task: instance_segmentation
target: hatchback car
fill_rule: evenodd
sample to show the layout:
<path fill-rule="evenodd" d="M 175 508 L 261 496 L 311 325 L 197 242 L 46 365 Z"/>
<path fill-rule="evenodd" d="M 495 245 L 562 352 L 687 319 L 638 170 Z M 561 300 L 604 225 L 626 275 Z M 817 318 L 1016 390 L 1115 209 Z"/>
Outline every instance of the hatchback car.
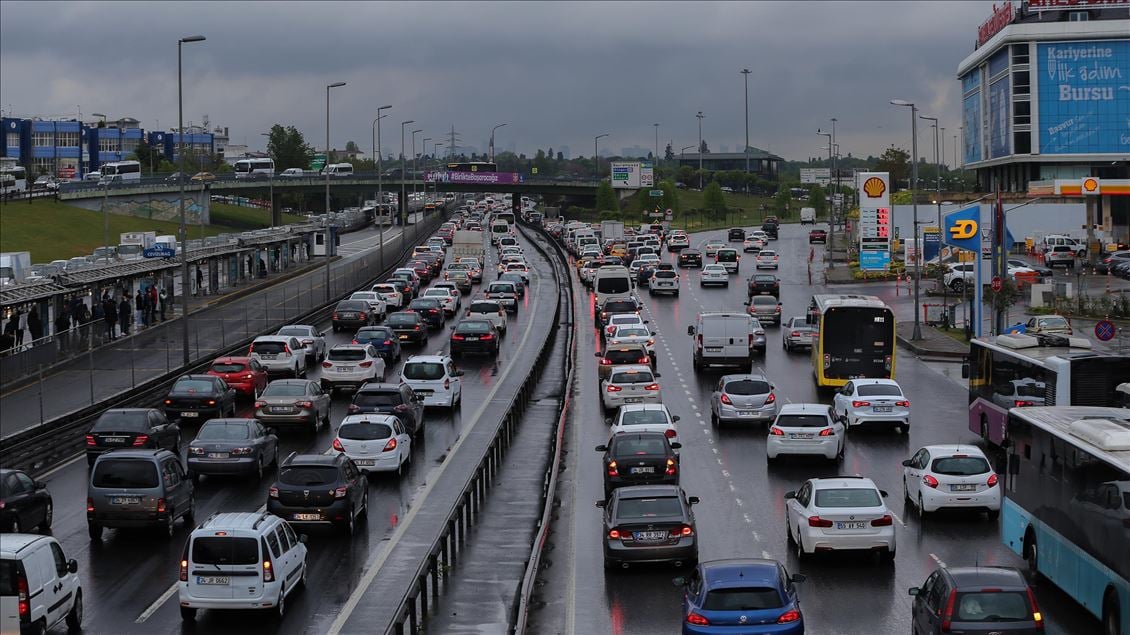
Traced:
<path fill-rule="evenodd" d="M 269 374 L 283 374 L 295 377 L 305 376 L 307 369 L 305 350 L 300 341 L 295 336 L 264 336 L 255 338 L 249 349 L 249 356 L 258 361 Z"/>
<path fill-rule="evenodd" d="M 606 340 L 621 327 L 638 327 L 646 329 L 649 321 L 641 317 L 638 313 L 632 312 L 624 313 L 610 313 L 604 322 L 601 332 L 601 337 Z"/>
<path fill-rule="evenodd" d="M 389 414 L 360 414 L 346 416 L 338 427 L 337 434 L 331 446 L 334 450 L 350 458 L 362 473 L 395 472 L 399 477 L 411 462 L 412 454 L 412 437 L 397 416 Z"/>
<path fill-rule="evenodd" d="M 716 426 L 726 423 L 737 422 L 747 422 L 752 423 L 773 421 L 777 417 L 778 405 L 774 391 L 775 387 L 764 374 L 738 374 L 724 375 L 717 383 L 711 397 L 711 423 Z"/>
<path fill-rule="evenodd" d="M 224 379 L 214 375 L 184 375 L 175 381 L 163 401 L 163 407 L 167 418 L 171 420 L 182 419 L 203 420 L 228 416 L 234 417 L 236 412 L 236 391 L 227 385 Z"/>
<path fill-rule="evenodd" d="M 421 296 L 410 305 L 410 310 L 413 305 L 421 306 L 424 301 L 433 299 L 438 302 L 446 318 L 453 317 L 459 308 L 459 292 L 453 289 L 443 288 L 433 286 L 425 290 Z"/>
<path fill-rule="evenodd" d="M 175 520 L 183 518 L 185 527 L 192 527 L 195 508 L 193 484 L 185 472 L 177 455 L 169 451 L 157 449 L 127 449 L 101 455 L 94 464 L 89 478 L 86 516 L 91 540 L 101 540 L 104 528 L 125 528 L 156 527 L 169 537 L 173 536 Z"/>
<path fill-rule="evenodd" d="M 249 357 L 220 357 L 213 361 L 207 373 L 221 378 L 232 388 L 236 389 L 237 393 L 255 399 L 268 383 L 268 376 L 266 371 L 258 361 Z"/>
<path fill-rule="evenodd" d="M 495 299 L 473 299 L 465 312 L 465 316 L 469 319 L 486 319 L 492 322 L 501 335 L 505 335 L 507 326 L 507 318 L 503 306 Z"/>
<path fill-rule="evenodd" d="M 778 265 L 779 259 L 778 255 L 774 250 L 762 249 L 755 257 L 755 269 L 778 269 Z"/>
<path fill-rule="evenodd" d="M 371 381 L 383 382 L 386 374 L 386 361 L 371 344 L 340 344 L 331 348 L 322 364 L 320 382 L 321 388 L 332 396 L 334 390 L 343 387 L 351 387 L 355 389 Z"/>
<path fill-rule="evenodd" d="M 411 435 L 417 436 L 424 426 L 424 408 L 421 397 L 416 394 L 408 384 L 371 383 L 363 386 L 355 393 L 348 409 L 349 414 L 373 413 L 396 415 Z"/>
<path fill-rule="evenodd" d="M 426 406 L 438 406 L 454 408 L 461 403 L 463 370 L 457 369 L 451 357 L 444 355 L 418 355 L 410 358 L 404 365 L 401 371 L 401 381 L 410 386 L 416 395 L 422 398 L 422 403 Z"/>
<path fill-rule="evenodd" d="M 751 300 L 754 296 L 763 295 L 768 295 L 776 297 L 780 297 L 780 282 L 776 275 L 757 273 L 748 278 L 748 284 L 747 295 Z"/>
<path fill-rule="evenodd" d="M 510 282 L 514 284 L 515 292 L 519 300 L 525 298 L 528 285 L 526 280 L 520 273 L 508 271 L 509 272 L 504 272 L 498 277 L 498 281 L 503 282 Z"/>
<path fill-rule="evenodd" d="M 614 435 L 622 433 L 642 432 L 661 432 L 672 442 L 679 442 L 678 430 L 675 424 L 680 420 L 679 416 L 671 414 L 667 407 L 663 404 L 632 404 L 621 406 L 615 418 L 607 418 L 605 422 L 611 425 L 610 432 Z"/>
<path fill-rule="evenodd" d="M 341 453 L 300 455 L 293 453 L 280 463 L 277 482 L 269 489 L 266 511 L 293 524 L 328 525 L 336 526 L 349 536 L 354 535 L 357 520 L 367 518 L 368 482 L 352 461 Z"/>
<path fill-rule="evenodd" d="M 738 250 L 730 248 L 723 248 L 718 250 L 715 256 L 715 263 L 720 264 L 726 269 L 728 273 L 733 274 L 738 273 L 741 256 Z"/>
<path fill-rule="evenodd" d="M 667 242 L 668 251 L 674 252 L 682 250 L 690 246 L 690 240 L 688 235 L 684 233 L 672 233 Z"/>
<path fill-rule="evenodd" d="M 676 450 L 682 448 L 679 443 L 671 443 L 662 432 L 636 432 L 615 435 L 610 438 L 607 444 L 596 446 L 596 451 L 603 453 L 605 500 L 615 488 L 623 486 L 660 484 L 678 485 L 680 473 Z"/>
<path fill-rule="evenodd" d="M 254 417 L 266 425 L 299 425 L 312 432 L 328 425 L 331 405 L 330 395 L 322 390 L 318 381 L 303 379 L 279 379 L 271 382 L 256 401 L 254 405 Z"/>
<path fill-rule="evenodd" d="M 889 379 L 855 379 L 850 381 L 834 395 L 833 407 L 838 416 L 844 418 L 849 429 L 865 425 L 877 425 L 892 426 L 900 433 L 909 429 L 910 421 L 910 403 L 897 382 Z"/>
<path fill-rule="evenodd" d="M 88 465 L 93 465 L 96 459 L 105 452 L 125 448 L 163 448 L 178 455 L 181 438 L 179 425 L 175 421 L 170 421 L 163 412 L 157 409 L 133 408 L 122 408 L 105 410 L 95 422 L 85 438 L 86 452 Z"/>
<path fill-rule="evenodd" d="M 883 500 L 887 493 L 877 488 L 872 480 L 865 477 L 840 477 L 808 479 L 799 490 L 786 492 L 787 540 L 800 561 L 814 553 L 837 551 L 877 551 L 885 562 L 893 562 L 896 552 L 896 537 L 892 515 Z"/>
<path fill-rule="evenodd" d="M 43 482 L 37 481 L 21 470 L 0 468 L 0 532 L 23 533 L 33 531 L 49 532 L 53 519 L 53 503 L 52 496 Z"/>
<path fill-rule="evenodd" d="M 782 345 L 785 350 L 790 352 L 799 347 L 812 348 L 816 334 L 816 328 L 812 325 L 807 323 L 806 317 L 793 317 L 786 322 L 781 330 L 782 334 Z"/>
<path fill-rule="evenodd" d="M 395 334 L 400 343 L 412 343 L 422 345 L 427 343 L 428 335 L 428 327 L 422 315 L 414 311 L 399 311 L 389 315 L 384 326 L 389 327 Z"/>
<path fill-rule="evenodd" d="M 482 353 L 492 356 L 497 356 L 499 352 L 500 335 L 491 321 L 484 319 L 463 319 L 454 327 L 450 339 L 450 353 L 453 358 L 457 358 L 467 353 Z"/>
<path fill-rule="evenodd" d="M 763 634 L 784 635 L 800 635 L 806 632 L 796 585 L 807 580 L 803 574 L 789 574 L 783 565 L 775 560 L 744 558 L 707 561 L 700 564 L 687 576 L 674 578 L 673 583 L 683 589 L 683 635 Z"/>
<path fill-rule="evenodd" d="M 748 253 L 756 253 L 766 246 L 767 240 L 764 238 L 757 236 L 750 235 L 744 239 L 742 247 L 743 252 Z"/>
<path fill-rule="evenodd" d="M 662 396 L 660 387 L 656 380 L 660 376 L 653 371 L 650 365 L 635 365 L 614 368 L 608 376 L 601 384 L 601 404 L 604 411 L 615 410 L 621 406 L 630 404 L 651 403 L 662 403 Z"/>
<path fill-rule="evenodd" d="M 705 287 L 709 285 L 717 285 L 725 287 L 729 287 L 729 274 L 727 270 L 723 265 L 717 264 L 708 264 L 703 267 L 700 274 L 700 286 Z"/>
<path fill-rule="evenodd" d="M 288 325 L 280 328 L 276 335 L 283 336 L 292 336 L 298 338 L 304 347 L 308 362 L 320 361 L 325 357 L 326 347 L 325 334 L 312 325 Z"/>
<path fill-rule="evenodd" d="M 915 507 L 921 516 L 943 509 L 960 509 L 986 512 L 990 520 L 995 520 L 1000 513 L 1002 495 L 997 476 L 984 453 L 977 446 L 953 444 L 928 446 L 919 449 L 910 459 L 904 460 L 903 486 L 905 499 Z"/>
<path fill-rule="evenodd" d="M 767 458 L 770 463 L 783 455 L 821 456 L 831 461 L 842 460 L 846 443 L 845 427 L 826 404 L 784 404 L 769 429 L 766 446 Z"/>
<path fill-rule="evenodd" d="M 378 322 L 382 321 L 387 315 L 387 303 L 382 294 L 374 291 L 357 291 L 350 295 L 349 300 L 356 301 L 362 301 L 367 303 L 373 316 L 373 321 Z"/>
<path fill-rule="evenodd" d="M 650 356 L 655 357 L 654 347 L 655 341 L 655 337 L 647 327 L 646 325 L 630 324 L 622 324 L 620 325 L 609 325 L 613 327 L 612 333 L 608 333 L 607 340 L 610 346 L 615 346 L 627 344 L 643 344 L 647 349 Z"/>
<path fill-rule="evenodd" d="M 488 285 L 486 291 L 486 298 L 496 300 L 504 307 L 507 312 L 516 313 L 518 309 L 518 300 L 517 287 L 513 282 L 501 281 L 495 281 Z"/>
<path fill-rule="evenodd" d="M 672 563 L 677 567 L 698 565 L 698 540 L 696 523 L 692 507 L 700 501 L 696 496 L 688 497 L 679 486 L 671 485 L 640 485 L 615 489 L 606 500 L 598 501 L 597 505 L 603 507 L 604 557 L 604 569 L 626 569 L 632 564 L 655 563 Z"/>
<path fill-rule="evenodd" d="M 782 303 L 775 297 L 770 295 L 757 295 L 750 298 L 746 304 L 748 314 L 756 318 L 762 323 L 769 323 L 775 326 L 780 326 L 781 322 Z"/>
<path fill-rule="evenodd" d="M 990 635 L 994 633 L 1013 635 L 1036 635 L 1044 632 L 1044 620 L 1032 590 L 1023 574 L 1018 569 L 992 566 L 942 567 L 934 571 L 921 586 L 909 588 L 909 594 L 914 598 L 911 611 L 913 632 L 922 635 L 932 635 L 951 632 L 975 635 Z"/>
<path fill-rule="evenodd" d="M 601 383 L 610 375 L 613 370 L 622 366 L 639 365 L 649 365 L 654 368 L 655 358 L 651 356 L 645 345 L 641 344 L 609 346 L 602 352 L 596 352 L 595 356 L 600 360 L 598 364 L 598 379 Z"/>
<path fill-rule="evenodd" d="M 205 422 L 187 448 L 187 465 L 189 477 L 198 482 L 200 476 L 225 475 L 254 475 L 260 480 L 266 468 L 277 463 L 278 438 L 272 429 L 265 427 L 256 419 L 232 418 L 228 419 L 213 419 Z"/>
<path fill-rule="evenodd" d="M 377 315 L 367 300 L 351 300 L 340 300 L 333 311 L 331 320 L 333 331 L 336 332 L 345 329 L 351 330 L 375 324 L 377 320 Z"/>
<path fill-rule="evenodd" d="M 602 305 L 598 307 L 597 322 L 603 329 L 608 326 L 611 316 L 623 314 L 633 314 L 638 316 L 642 309 L 641 304 L 633 297 L 623 298 L 609 299 Z"/>
<path fill-rule="evenodd" d="M 399 360 L 401 356 L 401 348 L 399 338 L 393 329 L 387 326 L 374 326 L 361 328 L 354 335 L 351 341 L 352 344 L 368 345 L 373 347 L 379 356 L 387 362 L 391 362 Z"/>
<path fill-rule="evenodd" d="M 702 252 L 696 249 L 686 248 L 679 251 L 678 263 L 680 267 L 702 267 L 703 262 L 702 257 Z"/>
<path fill-rule="evenodd" d="M 386 307 L 390 310 L 397 310 L 402 308 L 406 303 L 404 296 L 396 285 L 389 283 L 379 283 L 372 285 L 370 290 L 381 295 L 385 301 Z"/>
<path fill-rule="evenodd" d="M 680 287 L 680 278 L 677 272 L 671 270 L 657 269 L 652 276 L 649 285 L 649 295 L 654 296 L 661 293 L 669 293 L 675 297 L 679 297 Z"/>
<path fill-rule="evenodd" d="M 708 240 L 704 245 L 703 250 L 707 257 L 711 257 L 715 256 L 718 250 L 726 247 L 726 241 L 716 238 Z"/>

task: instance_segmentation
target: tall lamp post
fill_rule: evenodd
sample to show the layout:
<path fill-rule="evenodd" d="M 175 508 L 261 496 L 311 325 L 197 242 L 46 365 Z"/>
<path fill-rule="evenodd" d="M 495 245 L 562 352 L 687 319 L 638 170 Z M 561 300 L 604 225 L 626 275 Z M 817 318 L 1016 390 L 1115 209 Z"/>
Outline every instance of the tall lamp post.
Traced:
<path fill-rule="evenodd" d="M 654 130 L 655 134 L 655 149 L 653 161 L 653 165 L 657 167 L 659 162 L 658 151 L 658 134 L 660 123 L 653 123 Z"/>
<path fill-rule="evenodd" d="M 817 134 L 821 136 L 825 136 L 828 140 L 829 165 L 833 165 L 833 159 L 834 137 L 833 133 L 822 132 L 819 128 Z M 830 213 L 830 235 L 834 237 L 835 229 L 835 219 L 834 208 L 835 200 L 833 196 L 833 209 Z M 828 265 L 829 269 L 833 268 L 834 259 L 832 256 L 832 247 L 834 243 L 830 242 L 828 249 Z"/>
<path fill-rule="evenodd" d="M 702 120 L 704 117 L 703 111 L 698 111 L 696 115 L 698 122 L 698 147 L 699 169 L 699 190 L 703 190 L 703 158 L 702 135 Z"/>
<path fill-rule="evenodd" d="M 489 147 L 490 155 L 489 161 L 494 163 L 495 157 L 495 131 L 500 128 L 508 125 L 508 123 L 502 123 L 494 126 L 491 130 Z"/>
<path fill-rule="evenodd" d="M 273 188 L 274 171 L 272 171 L 268 178 L 269 178 L 269 189 L 270 209 L 271 227 L 276 226 L 275 211 L 275 202 Z M 270 137 L 270 133 L 260 133 L 261 136 Z"/>
<path fill-rule="evenodd" d="M 743 76 L 744 84 L 745 110 L 745 142 L 743 150 L 745 157 L 745 170 L 747 177 L 745 190 L 748 195 L 749 192 L 748 176 L 750 171 L 749 142 L 749 120 L 748 107 L 749 103 L 748 96 L 748 78 L 751 72 L 748 68 L 744 68 L 741 72 Z"/>
<path fill-rule="evenodd" d="M 387 117 L 387 114 L 380 114 L 380 112 L 391 108 L 391 104 L 377 108 L 378 115 L 374 120 L 375 135 L 373 143 L 374 151 L 374 155 L 376 163 L 378 188 L 377 192 L 375 212 L 378 226 L 380 245 L 378 249 L 378 254 L 380 265 L 380 269 L 384 271 L 383 250 L 384 241 L 383 238 L 383 213 L 385 209 L 385 203 L 383 199 L 383 181 L 381 157 L 380 134 L 380 120 Z"/>
<path fill-rule="evenodd" d="M 329 169 L 330 157 L 330 89 L 345 86 L 347 82 L 336 82 L 326 86 L 326 133 L 325 162 L 323 166 L 325 181 L 325 211 L 327 215 L 330 213 L 330 173 Z M 331 295 L 330 262 L 330 245 L 329 241 L 330 237 L 327 234 L 325 246 L 326 255 L 325 270 L 325 277 L 326 301 L 329 301 Z"/>
<path fill-rule="evenodd" d="M 917 199 L 915 188 L 918 182 L 917 135 L 917 123 L 918 113 L 915 103 L 902 99 L 892 99 L 889 103 L 893 105 L 909 107 L 911 111 L 912 131 L 912 143 L 911 166 L 912 170 L 911 183 L 911 190 L 913 214 L 913 236 L 917 247 L 918 217 Z M 922 340 L 920 320 L 920 293 L 921 267 L 916 267 L 914 286 L 914 324 L 911 340 Z"/>
<path fill-rule="evenodd" d="M 407 224 L 409 209 L 406 193 L 407 166 L 405 148 L 405 129 L 407 125 L 414 123 L 414 120 L 402 121 L 401 158 L 401 167 L 400 171 L 401 177 L 401 190 L 400 203 L 403 207 L 403 214 L 401 222 L 402 226 L 402 239 L 406 233 L 403 229 Z M 402 210 L 398 210 L 398 215 L 401 211 Z"/>
<path fill-rule="evenodd" d="M 109 246 L 109 226 L 108 213 L 106 203 L 108 184 L 107 182 L 107 187 L 104 187 L 104 192 L 102 208 L 104 219 L 104 237 L 103 246 Z M 96 117 L 101 117 L 103 125 L 100 128 L 100 130 L 105 129 L 106 115 L 99 113 L 90 113 Z M 82 173 L 85 179 L 85 174 L 81 168 L 81 161 L 82 149 L 80 146 L 80 173 Z M 152 175 L 152 168 L 151 170 L 151 177 Z"/>
<path fill-rule="evenodd" d="M 434 142 L 433 157 L 436 163 L 436 168 L 438 172 L 442 166 L 440 162 L 440 155 L 438 154 L 441 147 L 445 147 L 445 144 L 437 142 L 435 144 Z M 438 199 L 438 180 L 433 181 L 433 191 Z"/>
<path fill-rule="evenodd" d="M 919 115 L 919 118 L 924 120 L 931 121 L 934 129 L 934 160 L 937 172 L 935 201 L 937 209 L 937 225 L 940 232 L 941 224 L 941 200 L 940 193 L 941 173 L 938 118 L 934 117 L 928 117 Z"/>
<path fill-rule="evenodd" d="M 413 199 L 416 199 L 417 189 L 417 168 L 416 145 L 416 134 L 422 132 L 421 128 L 410 131 L 411 143 L 413 158 L 412 164 L 413 168 L 412 176 L 413 184 Z M 419 227 L 422 218 L 418 218 L 414 224 L 414 240 L 418 241 Z M 423 211 L 422 205 L 420 209 L 421 215 Z"/>
<path fill-rule="evenodd" d="M 604 133 L 594 137 L 594 181 L 600 181 L 599 172 L 599 163 L 598 142 L 600 138 L 607 137 L 611 133 Z"/>
<path fill-rule="evenodd" d="M 427 148 L 428 142 L 432 140 L 432 138 L 423 138 L 421 142 L 421 156 L 425 173 L 427 172 L 428 168 Z M 428 189 L 426 178 L 423 184 L 423 189 L 425 196 L 425 200 L 427 199 Z"/>
<path fill-rule="evenodd" d="M 186 213 L 184 200 L 185 194 L 185 187 L 184 170 L 180 169 L 178 173 L 179 195 L 179 206 L 181 245 L 181 287 L 183 364 L 187 366 L 190 362 L 189 347 L 189 289 L 191 284 L 187 256 L 187 230 Z M 178 144 L 177 157 L 180 161 L 183 156 L 183 93 L 182 70 L 182 44 L 204 41 L 205 37 L 200 34 L 179 39 L 177 45 L 178 79 Z"/>

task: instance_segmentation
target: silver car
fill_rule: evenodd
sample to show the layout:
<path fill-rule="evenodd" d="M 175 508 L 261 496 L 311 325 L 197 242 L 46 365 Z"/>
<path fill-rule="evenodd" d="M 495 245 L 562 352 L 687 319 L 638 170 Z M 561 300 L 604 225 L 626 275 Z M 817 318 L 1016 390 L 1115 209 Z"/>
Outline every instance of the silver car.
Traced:
<path fill-rule="evenodd" d="M 303 379 L 279 379 L 270 382 L 255 402 L 253 417 L 265 425 L 296 424 L 308 426 L 311 431 L 315 431 L 324 425 L 328 427 L 331 402 L 330 395 L 322 390 L 318 381 Z"/>
<path fill-rule="evenodd" d="M 782 334 L 782 342 L 783 348 L 787 351 L 791 351 L 798 347 L 812 348 L 816 332 L 815 327 L 807 322 L 805 317 L 793 317 L 787 322 L 781 330 Z"/>
<path fill-rule="evenodd" d="M 304 345 L 308 361 L 321 362 L 325 357 L 327 348 L 324 334 L 315 327 L 310 325 L 288 325 L 280 328 L 276 335 L 283 336 L 294 336 Z"/>
<path fill-rule="evenodd" d="M 781 303 L 776 297 L 768 295 L 759 295 L 751 297 L 749 301 L 745 303 L 748 307 L 748 313 L 752 316 L 757 318 L 763 324 L 767 322 L 777 326 L 781 325 Z"/>
<path fill-rule="evenodd" d="M 653 372 L 649 365 L 629 365 L 614 368 L 606 379 L 601 382 L 601 390 L 602 406 L 604 410 L 615 411 L 622 405 L 644 403 L 662 403 L 662 397 L 660 387 L 656 380 L 659 375 Z"/>
<path fill-rule="evenodd" d="M 711 422 L 715 427 L 727 422 L 747 422 L 752 423 L 773 421 L 777 417 L 778 406 L 774 392 L 775 387 L 765 375 L 758 373 L 725 375 L 720 379 L 711 396 Z"/>

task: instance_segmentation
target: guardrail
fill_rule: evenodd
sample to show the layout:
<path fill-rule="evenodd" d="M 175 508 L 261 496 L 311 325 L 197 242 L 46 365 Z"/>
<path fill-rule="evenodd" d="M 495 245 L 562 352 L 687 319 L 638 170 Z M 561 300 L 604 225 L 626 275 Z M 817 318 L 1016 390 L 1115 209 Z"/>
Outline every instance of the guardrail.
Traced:
<path fill-rule="evenodd" d="M 444 521 L 444 528 L 430 547 L 415 571 L 413 584 L 407 589 L 397 609 L 384 627 L 384 633 L 399 635 L 420 633 L 428 613 L 429 600 L 438 599 L 441 584 L 440 580 L 450 568 L 455 566 L 471 530 L 482 511 L 485 499 L 499 472 L 503 460 L 545 366 L 554 349 L 560 329 L 562 310 L 568 310 L 567 348 L 571 349 L 574 336 L 572 320 L 572 288 L 565 261 L 556 259 L 562 255 L 558 248 L 553 256 L 540 246 L 537 241 L 530 241 L 554 266 L 554 274 L 560 289 L 552 326 L 533 365 L 498 424 L 492 441 L 486 449 Z"/>
<path fill-rule="evenodd" d="M 272 333 L 281 326 L 288 323 L 316 321 L 324 317 L 340 299 L 345 298 L 361 285 L 349 283 L 344 294 L 331 296 L 331 301 L 317 304 L 309 311 L 295 315 L 285 315 L 282 321 L 271 323 L 265 318 L 266 329 L 245 334 L 234 345 L 212 350 L 201 350 L 198 342 L 194 360 L 187 366 L 172 367 L 166 372 L 151 380 L 143 382 L 126 391 L 62 416 L 52 419 L 0 440 L 0 464 L 6 468 L 19 469 L 35 474 L 78 455 L 85 448 L 85 435 L 94 419 L 106 408 L 148 406 L 164 396 L 168 389 L 177 378 L 184 374 L 202 370 L 216 357 L 242 352 L 255 337 Z M 366 285 L 382 278 L 399 266 L 415 244 L 404 237 L 400 242 L 400 249 L 386 267 L 374 276 L 364 276 Z M 443 220 L 438 214 L 427 227 L 428 232 L 434 230 Z M 93 366 L 93 357 L 88 355 L 89 363 Z M 44 396 L 41 392 L 39 396 L 41 404 Z"/>

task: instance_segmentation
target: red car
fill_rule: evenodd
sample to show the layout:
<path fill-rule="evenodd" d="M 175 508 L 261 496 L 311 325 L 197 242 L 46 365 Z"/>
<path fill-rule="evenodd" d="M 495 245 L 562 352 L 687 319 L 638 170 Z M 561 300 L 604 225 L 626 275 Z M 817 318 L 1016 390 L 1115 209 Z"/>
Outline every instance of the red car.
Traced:
<path fill-rule="evenodd" d="M 823 229 L 812 229 L 809 234 L 809 243 L 812 244 L 818 242 L 822 244 L 827 244 L 827 231 Z"/>
<path fill-rule="evenodd" d="M 413 260 L 407 263 L 406 267 L 410 268 L 423 280 L 430 280 L 432 277 L 432 272 L 430 264 L 423 260 Z"/>
<path fill-rule="evenodd" d="M 255 398 L 264 390 L 268 382 L 267 372 L 256 359 L 245 357 L 220 357 L 212 362 L 207 374 L 223 378 L 228 385 L 240 394 Z"/>

